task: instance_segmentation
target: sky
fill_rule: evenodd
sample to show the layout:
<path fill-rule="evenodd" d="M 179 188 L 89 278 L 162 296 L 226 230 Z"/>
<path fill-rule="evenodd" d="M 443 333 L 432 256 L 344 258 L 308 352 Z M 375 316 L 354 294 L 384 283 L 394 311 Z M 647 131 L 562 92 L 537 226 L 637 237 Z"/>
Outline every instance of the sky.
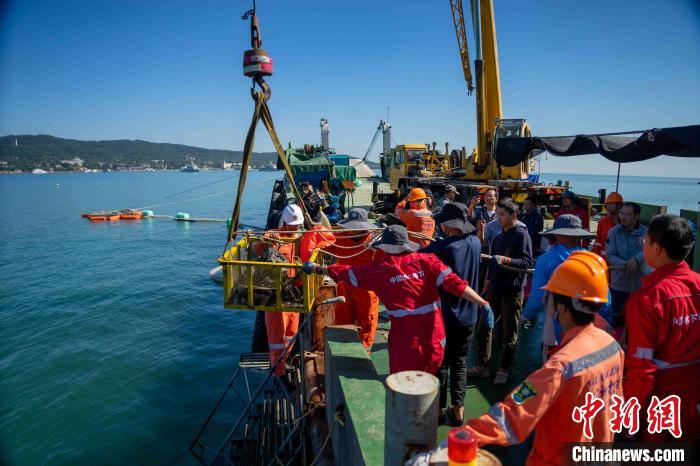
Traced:
<path fill-rule="evenodd" d="M 137 139 L 240 151 L 253 112 L 248 79 L 242 75 L 242 52 L 249 47 L 249 25 L 240 18 L 252 1 L 65 0 L 61 1 L 0 0 L 0 134 L 44 134 L 86 140 Z M 395 143 L 450 142 L 450 146 L 473 148 L 476 142 L 475 97 L 467 95 L 458 53 L 448 0 L 325 1 L 258 0 L 257 11 L 261 22 L 263 45 L 273 58 L 276 74 L 268 79 L 273 91 L 270 107 L 281 141 L 295 145 L 320 142 L 319 119 L 329 118 L 331 144 L 340 153 L 364 156 L 380 119 L 390 118 Z M 516 0 L 494 0 L 504 118 L 527 118 L 535 136 L 549 136 L 647 129 L 700 123 L 700 7 L 698 0 Z M 623 175 L 700 177 L 700 160 L 661 158 L 622 166 Z M 617 165 L 598 156 L 559 158 L 548 156 L 541 159 L 542 172 L 615 174 Z M 274 149 L 262 126 L 254 150 L 269 151 Z M 473 33 L 468 27 L 468 43 L 474 45 Z M 372 158 L 376 160 L 381 144 L 377 144 Z"/>

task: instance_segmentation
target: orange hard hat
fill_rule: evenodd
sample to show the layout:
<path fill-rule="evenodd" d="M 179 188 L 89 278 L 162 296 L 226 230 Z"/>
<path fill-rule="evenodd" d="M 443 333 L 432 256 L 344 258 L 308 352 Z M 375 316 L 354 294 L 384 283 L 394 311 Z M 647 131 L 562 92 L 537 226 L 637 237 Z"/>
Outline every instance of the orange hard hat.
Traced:
<path fill-rule="evenodd" d="M 409 191 L 409 196 L 408 198 L 409 202 L 412 202 L 427 198 L 427 196 L 425 192 L 422 188 L 416 187 L 417 188 L 412 188 L 410 192 Z"/>
<path fill-rule="evenodd" d="M 612 203 L 623 203 L 624 201 L 622 195 L 617 192 L 610 192 L 605 199 L 605 204 Z"/>
<path fill-rule="evenodd" d="M 561 264 L 553 272 L 550 279 L 543 289 L 557 294 L 595 303 L 608 303 L 607 265 L 599 255 L 588 251 L 575 251 Z"/>

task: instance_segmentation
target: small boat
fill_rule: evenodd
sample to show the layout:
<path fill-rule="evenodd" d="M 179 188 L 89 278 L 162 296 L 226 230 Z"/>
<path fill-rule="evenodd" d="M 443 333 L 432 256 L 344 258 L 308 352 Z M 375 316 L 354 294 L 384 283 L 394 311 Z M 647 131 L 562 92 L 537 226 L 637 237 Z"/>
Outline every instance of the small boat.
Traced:
<path fill-rule="evenodd" d="M 88 214 L 87 218 L 91 221 L 97 222 L 108 221 L 112 222 L 113 221 L 117 221 L 121 218 L 119 212 L 100 212 L 98 213 Z"/>
<path fill-rule="evenodd" d="M 141 219 L 142 217 L 142 211 L 140 210 L 129 209 L 125 209 L 119 212 L 119 218 L 122 220 L 132 220 Z"/>
<path fill-rule="evenodd" d="M 109 214 L 109 212 L 105 211 L 94 211 L 96 212 L 82 213 L 81 212 L 81 217 L 84 218 L 88 218 L 88 219 L 93 216 L 105 216 Z"/>

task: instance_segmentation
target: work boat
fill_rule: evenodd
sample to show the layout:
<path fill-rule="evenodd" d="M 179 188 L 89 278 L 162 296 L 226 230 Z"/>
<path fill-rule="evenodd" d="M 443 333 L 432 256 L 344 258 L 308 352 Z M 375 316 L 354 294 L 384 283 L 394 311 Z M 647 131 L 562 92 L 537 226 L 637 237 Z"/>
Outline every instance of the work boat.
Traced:
<path fill-rule="evenodd" d="M 463 203 L 493 188 L 521 203 L 526 197 L 536 197 L 549 224 L 560 208 L 568 182 L 546 185 L 539 183 L 533 158 L 543 149 L 557 157 L 599 152 L 616 162 L 637 161 L 660 155 L 700 157 L 700 126 L 658 129 L 630 133 L 534 139 L 526 119 L 503 119 L 492 1 L 473 1 L 476 18 L 477 54 L 476 78 L 478 148 L 471 150 L 438 150 L 437 145 L 406 143 L 391 146 L 390 125 L 382 120 L 372 141 L 384 134 L 384 146 L 380 161 L 382 175 L 359 181 L 355 163 L 333 153 L 327 142 L 327 120 L 321 120 L 322 144 L 283 149 L 279 142 L 268 106 L 270 87 L 263 79 L 272 75 L 272 60 L 262 46 L 256 10 L 247 11 L 243 19 L 251 19 L 251 49 L 244 53 L 244 74 L 253 80 L 254 118 L 246 139 L 238 192 L 223 255 L 218 259 L 223 271 L 224 307 L 239 312 L 257 312 L 250 353 L 240 354 L 237 369 L 190 445 L 189 451 L 204 464 L 353 464 L 403 464 L 419 451 L 434 451 L 451 428 L 437 425 L 437 412 L 428 408 L 411 410 L 410 393 L 417 381 L 389 379 L 388 348 L 389 321 L 381 311 L 373 346 L 367 351 L 353 326 L 335 326 L 334 307 L 345 298 L 337 296 L 336 284 L 327 276 L 301 274 L 301 261 L 290 262 L 276 254 L 255 255 L 256 245 L 271 240 L 261 231 L 238 229 L 241 202 L 258 119 L 262 119 L 274 143 L 285 176 L 273 184 L 265 231 L 278 228 L 280 213 L 290 200 L 301 198 L 300 187 L 302 180 L 337 200 L 334 207 L 343 216 L 351 206 L 366 207 L 375 218 L 394 211 L 394 206 L 414 187 L 430 188 L 438 198 L 449 184 L 456 187 Z M 481 416 L 542 364 L 543 317 L 534 324 L 519 331 L 516 355 L 507 384 L 497 388 L 490 379 L 469 380 L 465 398 L 465 420 Z M 282 311 L 299 313 L 299 331 L 285 342 L 289 350 L 271 362 L 265 327 L 265 313 Z M 527 443 L 508 447 L 487 447 L 479 450 L 479 464 L 523 464 L 528 453 Z M 465 23 L 460 0 L 450 1 L 467 85 L 472 89 L 465 33 Z M 580 205 L 593 218 L 604 213 L 605 190 L 577 197 Z M 336 257 L 322 249 L 316 249 L 310 259 L 317 263 L 332 263 Z M 642 205 L 642 222 L 666 210 L 665 206 Z M 437 386 L 420 389 L 436 397 Z M 700 270 L 700 253 L 696 252 L 693 267 Z M 491 358 L 494 366 L 500 361 L 497 348 Z M 327 228 L 334 220 L 328 215 L 321 222 Z M 686 211 L 681 214 L 696 219 L 699 213 Z M 235 405 L 233 416 L 222 406 Z M 300 241 L 293 238 L 275 241 Z"/>
<path fill-rule="evenodd" d="M 193 158 L 189 158 L 187 162 L 184 166 L 181 167 L 180 171 L 183 172 L 199 172 L 200 170 L 198 166 L 196 164 Z"/>

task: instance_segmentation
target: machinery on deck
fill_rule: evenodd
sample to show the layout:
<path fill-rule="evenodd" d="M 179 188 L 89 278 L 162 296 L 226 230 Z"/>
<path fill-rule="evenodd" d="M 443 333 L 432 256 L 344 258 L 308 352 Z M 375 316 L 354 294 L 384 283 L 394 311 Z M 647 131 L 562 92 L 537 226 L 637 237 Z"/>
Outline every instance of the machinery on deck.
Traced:
<path fill-rule="evenodd" d="M 473 194 L 483 192 L 490 186 L 496 186 L 503 195 L 508 195 L 521 201 L 528 196 L 536 196 L 544 206 L 556 208 L 552 203 L 564 189 L 559 187 L 546 187 L 537 183 L 537 176 L 534 172 L 534 160 L 528 160 L 512 167 L 500 166 L 493 156 L 500 137 L 530 137 L 531 131 L 526 119 L 507 119 L 503 117 L 493 0 L 474 0 L 470 2 L 473 29 L 475 58 L 473 76 L 470 62 L 462 0 L 450 0 L 450 4 L 462 67 L 469 94 L 475 91 L 476 103 L 477 145 L 468 155 L 464 148 L 450 151 L 447 142 L 445 152 L 441 153 L 427 144 L 402 144 L 383 152 L 381 157 L 383 178 L 390 183 L 393 193 L 377 193 L 375 201 L 381 201 L 384 210 L 390 210 L 392 205 L 391 198 L 397 199 L 414 187 L 428 188 L 436 194 L 440 194 L 448 183 L 459 188 L 463 201 L 467 201 Z"/>

